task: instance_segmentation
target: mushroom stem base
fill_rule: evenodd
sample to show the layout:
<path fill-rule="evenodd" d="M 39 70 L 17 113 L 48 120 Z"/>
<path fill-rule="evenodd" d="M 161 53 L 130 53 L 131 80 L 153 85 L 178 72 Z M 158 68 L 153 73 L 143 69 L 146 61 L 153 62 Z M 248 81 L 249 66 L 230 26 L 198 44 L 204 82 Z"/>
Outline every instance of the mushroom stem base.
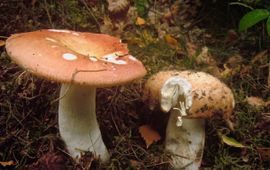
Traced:
<path fill-rule="evenodd" d="M 104 143 L 102 139 L 101 133 L 99 127 L 96 116 L 95 108 L 96 92 L 96 88 L 84 86 L 67 84 L 62 84 L 60 94 L 62 98 L 59 102 L 59 126 L 60 134 L 65 143 L 70 154 L 74 158 L 80 158 L 82 152 L 92 152 L 95 156 L 99 156 L 102 162 L 107 162 L 110 156 Z"/>
<path fill-rule="evenodd" d="M 183 123 L 181 127 L 176 126 L 177 117 L 179 115 L 177 110 L 172 110 L 168 123 L 166 131 L 165 150 L 171 154 L 172 162 L 174 169 L 178 169 L 193 170 L 199 169 L 200 166 L 204 148 L 205 134 L 204 125 L 205 123 L 203 119 L 191 119 L 183 118 Z"/>

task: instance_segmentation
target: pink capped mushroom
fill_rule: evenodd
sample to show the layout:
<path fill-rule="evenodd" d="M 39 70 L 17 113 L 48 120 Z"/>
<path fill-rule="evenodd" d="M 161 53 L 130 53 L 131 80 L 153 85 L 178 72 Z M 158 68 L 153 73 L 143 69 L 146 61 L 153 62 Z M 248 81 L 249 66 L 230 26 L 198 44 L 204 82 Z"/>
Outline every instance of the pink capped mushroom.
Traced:
<path fill-rule="evenodd" d="M 169 120 L 167 126 L 165 144 L 165 150 L 172 154 L 172 164 L 175 169 L 181 169 L 194 170 L 199 169 L 203 153 L 205 136 L 204 123 L 205 125 L 204 119 L 208 118 L 216 114 L 221 114 L 228 122 L 234 109 L 234 99 L 232 91 L 223 83 L 216 78 L 204 72 L 186 71 L 161 71 L 148 79 L 144 88 L 144 100 L 151 110 L 159 109 L 165 112 L 170 112 Z"/>
<path fill-rule="evenodd" d="M 104 162 L 108 162 L 110 156 L 102 138 L 96 116 L 95 106 L 96 94 L 96 88 L 101 87 L 108 87 L 127 83 L 143 77 L 147 72 L 141 62 L 134 57 L 128 54 L 127 44 L 121 43 L 120 39 L 104 34 L 86 33 L 67 30 L 60 30 L 50 29 L 16 34 L 12 35 L 6 42 L 6 51 L 13 61 L 25 69 L 38 76 L 44 78 L 62 83 L 60 94 L 59 111 L 59 126 L 60 134 L 65 143 L 70 154 L 74 158 L 79 158 L 82 152 L 91 151 Z"/>

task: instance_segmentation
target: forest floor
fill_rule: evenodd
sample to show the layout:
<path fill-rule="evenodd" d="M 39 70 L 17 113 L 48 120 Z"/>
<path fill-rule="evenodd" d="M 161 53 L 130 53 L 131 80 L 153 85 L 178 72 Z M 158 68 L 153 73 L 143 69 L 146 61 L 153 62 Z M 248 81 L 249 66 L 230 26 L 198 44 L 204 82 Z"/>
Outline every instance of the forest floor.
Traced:
<path fill-rule="evenodd" d="M 0 45 L 0 167 L 5 169 L 172 169 L 170 155 L 164 151 L 164 143 L 166 123 L 169 114 L 150 111 L 142 100 L 142 93 L 143 85 L 147 78 L 158 71 L 175 69 L 180 70 L 190 69 L 207 72 L 217 77 L 228 85 L 234 93 L 236 104 L 232 121 L 235 130 L 230 130 L 225 121 L 219 117 L 214 117 L 206 121 L 206 140 L 201 169 L 269 169 L 270 151 L 270 91 L 268 79 L 269 42 L 267 35 L 253 31 L 241 34 L 236 31 L 238 21 L 231 11 L 223 11 L 225 4 L 208 2 L 204 3 L 200 7 L 192 9 L 194 16 L 190 14 L 191 7 L 180 15 L 178 4 L 173 1 L 155 1 L 151 4 L 143 4 L 131 3 L 125 7 L 117 9 L 118 13 L 108 11 L 107 4 L 103 1 L 72 0 L 63 2 L 50 0 L 38 1 L 11 1 L 5 0 L 0 2 L 0 40 L 5 41 L 11 34 L 49 28 L 105 33 L 119 37 L 128 45 L 131 54 L 143 62 L 148 72 L 143 79 L 132 84 L 118 87 L 97 89 L 97 114 L 104 141 L 111 155 L 111 159 L 108 165 L 101 164 L 99 160 L 90 153 L 86 153 L 79 162 L 75 162 L 69 157 L 59 134 L 57 120 L 58 99 L 60 85 L 55 82 L 41 79 L 25 71 L 11 61 L 5 51 L 5 47 Z M 145 124 L 149 125 L 160 134 L 161 139 L 147 147 L 138 129 Z M 228 137 L 231 143 L 224 141 L 224 136 Z M 236 146 L 241 143 L 243 147 Z"/>

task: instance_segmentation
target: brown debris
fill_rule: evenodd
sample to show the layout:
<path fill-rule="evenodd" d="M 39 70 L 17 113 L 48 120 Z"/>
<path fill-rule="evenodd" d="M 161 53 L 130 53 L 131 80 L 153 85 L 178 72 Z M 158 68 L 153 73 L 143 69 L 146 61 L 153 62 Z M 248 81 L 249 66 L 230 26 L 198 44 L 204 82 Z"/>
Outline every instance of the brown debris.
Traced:
<path fill-rule="evenodd" d="M 48 152 L 38 159 L 35 163 L 31 164 L 28 168 L 30 170 L 38 170 L 42 169 L 51 170 L 66 170 L 68 165 L 68 161 L 66 157 L 62 154 L 55 152 Z"/>

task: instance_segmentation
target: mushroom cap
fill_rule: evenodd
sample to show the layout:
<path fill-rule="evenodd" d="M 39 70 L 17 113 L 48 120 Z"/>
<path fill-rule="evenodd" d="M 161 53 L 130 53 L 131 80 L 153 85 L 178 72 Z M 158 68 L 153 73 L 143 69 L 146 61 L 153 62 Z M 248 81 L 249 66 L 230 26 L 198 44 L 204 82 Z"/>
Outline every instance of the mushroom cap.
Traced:
<path fill-rule="evenodd" d="M 120 39 L 104 34 L 86 33 L 67 30 L 61 30 L 50 29 L 31 32 L 15 34 L 6 40 L 6 51 L 13 61 L 27 70 L 38 76 L 63 83 L 72 83 L 97 87 L 104 87 L 126 83 L 142 77 L 147 73 L 142 63 L 134 57 L 128 54 L 127 45 L 122 43 Z"/>
<path fill-rule="evenodd" d="M 170 78 L 174 76 L 180 77 L 187 80 L 191 85 L 192 104 L 188 112 L 187 118 L 207 118 L 212 116 L 215 114 L 223 114 L 223 117 L 226 119 L 230 118 L 234 107 L 234 97 L 232 92 L 230 88 L 229 88 L 223 83 L 219 80 L 211 75 L 203 72 L 198 72 L 187 70 L 189 71 L 162 71 L 156 74 L 149 78 L 145 85 L 144 90 L 143 100 L 149 105 L 150 109 L 155 109 L 160 107 L 161 90 L 165 82 Z"/>

